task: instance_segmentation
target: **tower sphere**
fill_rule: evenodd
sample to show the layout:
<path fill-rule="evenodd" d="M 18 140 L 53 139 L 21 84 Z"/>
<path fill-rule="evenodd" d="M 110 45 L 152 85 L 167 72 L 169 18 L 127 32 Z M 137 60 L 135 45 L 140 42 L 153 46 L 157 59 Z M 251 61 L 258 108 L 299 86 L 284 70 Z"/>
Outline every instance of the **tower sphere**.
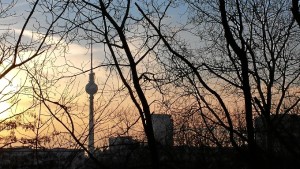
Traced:
<path fill-rule="evenodd" d="M 91 95 L 95 94 L 97 92 L 98 88 L 94 81 L 94 73 L 92 72 L 92 68 L 91 71 L 89 75 L 89 81 L 85 88 L 86 92 Z"/>
<path fill-rule="evenodd" d="M 85 89 L 88 94 L 92 94 L 92 95 L 96 93 L 98 89 L 97 85 L 92 81 L 91 83 L 91 81 L 86 85 Z"/>

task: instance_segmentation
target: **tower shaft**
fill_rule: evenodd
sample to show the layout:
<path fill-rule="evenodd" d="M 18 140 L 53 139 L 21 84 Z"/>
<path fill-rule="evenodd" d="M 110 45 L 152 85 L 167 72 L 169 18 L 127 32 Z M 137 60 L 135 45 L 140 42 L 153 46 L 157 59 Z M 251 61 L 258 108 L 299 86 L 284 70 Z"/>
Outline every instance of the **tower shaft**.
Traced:
<path fill-rule="evenodd" d="M 89 132 L 88 145 L 88 149 L 93 155 L 94 151 L 94 106 L 93 104 L 94 98 L 93 94 L 90 94 L 89 101 L 90 101 L 89 110 Z"/>

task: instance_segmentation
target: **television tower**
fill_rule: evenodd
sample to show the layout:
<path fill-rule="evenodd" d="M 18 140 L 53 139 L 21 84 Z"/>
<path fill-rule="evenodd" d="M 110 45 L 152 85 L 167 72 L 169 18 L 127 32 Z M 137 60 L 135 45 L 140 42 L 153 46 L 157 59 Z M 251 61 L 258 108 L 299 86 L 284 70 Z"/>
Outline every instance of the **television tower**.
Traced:
<path fill-rule="evenodd" d="M 85 88 L 86 91 L 89 95 L 89 102 L 90 100 L 89 109 L 89 130 L 88 145 L 88 149 L 91 154 L 95 153 L 94 152 L 94 101 L 94 94 L 97 92 L 98 88 L 94 81 L 94 77 L 95 73 L 93 71 L 93 67 L 92 62 L 93 64 L 92 45 L 92 41 L 91 44 L 91 67 L 89 77 L 89 81 Z"/>

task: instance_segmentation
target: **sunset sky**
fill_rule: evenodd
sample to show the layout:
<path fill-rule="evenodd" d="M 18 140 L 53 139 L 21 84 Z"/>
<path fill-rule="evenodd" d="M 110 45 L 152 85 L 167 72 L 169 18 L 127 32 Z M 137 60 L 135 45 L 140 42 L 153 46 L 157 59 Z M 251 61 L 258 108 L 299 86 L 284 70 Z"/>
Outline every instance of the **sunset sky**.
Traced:
<path fill-rule="evenodd" d="M 81 140 L 85 141 L 87 133 L 89 95 L 84 91 L 89 78 L 91 49 L 90 42 L 93 36 L 93 64 L 98 92 L 95 96 L 95 117 L 97 132 L 96 136 L 103 142 L 111 135 L 127 135 L 135 133 L 135 137 L 144 137 L 138 120 L 140 116 L 129 95 L 128 89 L 124 85 L 117 70 L 114 59 L 107 45 L 102 44 L 106 40 L 103 35 L 104 27 L 108 29 L 108 41 L 114 43 L 113 47 L 125 79 L 133 90 L 134 86 L 129 60 L 126 55 L 118 33 L 111 22 L 105 25 L 101 14 L 96 7 L 94 11 L 79 3 L 70 5 L 66 12 L 62 11 L 61 1 L 40 1 L 34 12 L 30 13 L 32 5 L 25 1 L 19 1 L 7 11 L 8 16 L 0 15 L 1 22 L 0 27 L 1 39 L 4 59 L 0 66 L 0 76 L 11 64 L 15 55 L 17 64 L 33 56 L 37 56 L 20 67 L 15 67 L 0 80 L 0 113 L 0 118 L 4 122 L 15 122 L 19 125 L 31 123 L 35 126 L 24 137 L 52 134 L 58 131 L 62 134 L 75 133 Z M 223 29 L 218 9 L 218 1 L 205 2 L 200 11 L 194 13 L 187 10 L 187 5 L 176 1 L 172 3 L 163 20 L 158 22 L 168 1 L 156 1 L 151 5 L 137 1 L 133 1 L 129 12 L 133 15 L 125 24 L 124 30 L 130 51 L 137 66 L 137 74 L 140 85 L 146 97 L 152 113 L 169 113 L 185 111 L 201 118 L 196 112 L 207 112 L 204 117 L 210 118 L 217 117 L 212 122 L 222 122 L 235 117 L 242 114 L 243 118 L 245 113 L 245 95 L 243 89 L 242 65 L 240 57 L 230 48 L 223 34 Z M 289 29 L 287 19 L 291 13 L 282 12 L 282 18 L 267 15 L 270 22 L 278 23 L 277 18 L 281 19 L 282 24 L 275 25 L 284 27 L 276 30 L 265 30 L 275 35 L 260 39 L 262 30 L 258 16 L 245 9 L 243 35 L 252 41 L 247 44 L 253 47 L 253 56 L 245 49 L 249 59 L 249 72 L 251 92 L 250 102 L 255 98 L 260 102 L 270 103 L 269 108 L 278 112 L 285 110 L 290 100 L 279 101 L 281 96 L 288 97 L 297 100 L 296 85 L 293 78 L 297 80 L 298 62 L 291 56 L 300 53 L 296 50 L 298 43 L 294 36 L 290 36 L 284 43 L 281 38 L 287 38 L 284 31 Z M 151 13 L 156 26 L 160 26 L 163 35 L 171 39 L 169 43 L 184 58 L 188 58 L 190 62 L 200 72 L 194 73 L 188 64 L 171 52 L 161 40 L 154 28 L 149 25 L 135 6 L 134 2 L 148 10 L 154 10 L 150 5 L 156 6 L 161 13 Z M 239 39 L 239 24 L 230 20 L 230 25 L 239 45 L 243 41 Z M 122 10 L 109 8 L 111 14 L 119 25 L 122 19 Z M 267 51 L 264 45 L 272 42 L 271 37 L 281 42 L 277 44 L 270 44 L 272 51 Z M 29 130 L 25 127 L 19 131 L 9 131 L 11 135 L 16 134 L 23 138 L 24 130 Z M 258 105 L 253 104 L 253 110 L 258 116 L 260 112 L 259 108 L 269 107 Z M 235 17 L 235 6 L 229 6 L 228 13 Z M 285 67 L 283 63 L 286 59 L 296 66 Z M 285 78 L 282 68 L 290 71 L 289 78 Z M 275 83 L 270 84 L 270 75 L 275 73 Z M 278 53 L 278 60 L 271 58 L 271 52 Z M 271 97 L 267 98 L 266 92 L 271 85 Z M 296 35 L 297 30 L 296 25 L 290 35 Z M 269 67 L 270 62 L 274 62 L 274 72 Z M 253 17 L 253 23 L 248 23 L 247 17 Z M 7 5 L 12 1 L 7 0 L 0 3 Z M 92 24 L 90 16 L 96 18 Z M 43 39 L 46 32 L 51 35 Z M 137 98 L 138 94 L 134 90 L 133 95 Z M 160 43 L 152 49 L 156 41 Z M 154 80 L 148 80 L 153 74 Z M 137 104 L 141 104 L 141 100 L 137 99 Z M 133 126 L 134 130 L 126 130 Z M 288 86 L 286 91 L 281 88 Z M 227 118 L 224 112 L 228 111 Z M 30 20 L 26 22 L 28 15 Z M 256 70 L 257 74 L 251 72 Z M 202 76 L 200 80 L 197 75 Z"/>
<path fill-rule="evenodd" d="M 57 50 L 46 52 L 27 63 L 23 67 L 13 70 L 0 80 L 2 91 L 0 95 L 1 100 L 0 119 L 8 121 L 13 120 L 15 115 L 20 113 L 30 108 L 28 112 L 24 114 L 24 123 L 32 123 L 37 126 L 40 126 L 39 133 L 46 135 L 56 130 L 66 131 L 63 126 L 52 118 L 46 107 L 33 98 L 34 95 L 32 89 L 35 79 L 29 78 L 35 76 L 35 72 L 27 73 L 25 69 L 32 70 L 37 70 L 37 73 L 44 73 L 35 77 L 40 77 L 43 85 L 41 87 L 48 91 L 49 97 L 54 101 L 71 106 L 71 112 L 75 125 L 76 133 L 82 135 L 86 138 L 88 115 L 88 95 L 85 91 L 85 87 L 88 82 L 88 78 L 90 66 L 90 60 L 91 52 L 89 42 L 67 44 L 60 40 L 61 45 L 67 45 L 67 50 L 60 48 Z M 123 125 L 131 125 L 129 121 L 135 122 L 138 118 L 138 114 L 134 113 L 134 109 L 126 91 L 118 93 L 119 88 L 125 88 L 118 77 L 111 73 L 105 67 L 101 66 L 104 62 L 104 49 L 102 44 L 93 44 L 93 67 L 99 67 L 93 70 L 95 73 L 95 80 L 98 86 L 98 92 L 95 96 L 95 122 L 99 129 L 96 131 L 95 140 L 100 139 L 102 145 L 106 140 L 108 135 L 121 134 L 126 131 L 120 130 Z M 15 34 L 16 38 L 20 35 L 22 28 L 29 13 L 28 3 L 24 1 L 20 1 L 10 10 L 14 15 L 14 21 L 10 18 L 4 19 L 9 25 L 1 25 L 0 32 L 4 32 L 8 29 Z M 36 32 L 35 27 L 40 24 L 43 25 L 46 16 L 42 16 L 38 13 L 33 15 L 23 33 L 22 39 L 22 43 L 29 43 L 32 41 L 39 41 L 40 36 Z M 38 127 L 24 135 L 24 129 L 17 129 L 15 134 L 19 137 L 35 137 Z M 62 121 L 69 121 L 66 115 L 60 114 L 62 112 L 61 108 L 50 104 L 52 110 L 60 116 Z M 35 51 L 28 51 L 18 53 L 17 63 L 26 58 L 32 55 Z M 57 43 L 60 39 L 56 36 L 52 36 L 46 39 L 46 44 Z M 155 98 L 151 91 L 147 91 L 150 104 Z M 47 79 L 53 79 L 53 84 L 48 84 Z M 126 111 L 128 115 L 121 115 L 121 111 Z M 0 134 L 12 134 L 4 130 Z M 18 95 L 14 95 L 18 90 L 22 91 Z M 140 123 L 135 131 L 140 130 Z M 8 59 L 6 63 L 9 65 L 11 60 Z M 131 49 L 136 50 L 132 44 Z M 114 95 L 118 96 L 110 100 Z M 6 67 L 5 63 L 0 66 Z M 40 117 L 42 122 L 37 121 Z M 153 110 L 156 111 L 154 103 Z M 123 121 L 127 119 L 128 123 Z"/>
<path fill-rule="evenodd" d="M 300 0 L 281 1 L 271 0 L 118 0 L 0 0 L 0 169 L 8 161 L 22 167 L 10 154 L 15 151 L 19 161 L 30 161 L 38 168 L 42 168 L 39 163 L 47 165 L 51 162 L 60 160 L 49 160 L 44 153 L 41 159 L 39 153 L 60 151 L 65 154 L 75 149 L 84 156 L 81 160 L 88 160 L 83 166 L 93 161 L 102 167 L 101 163 L 114 166 L 115 160 L 120 162 L 121 168 L 136 168 L 137 158 L 142 167 L 163 168 L 168 167 L 183 168 L 191 161 L 204 168 L 225 167 L 233 166 L 237 168 L 282 168 L 294 160 L 299 167 L 300 147 L 300 89 Z M 97 91 L 93 96 L 87 93 L 89 80 L 97 85 Z M 31 161 L 19 154 L 19 150 L 30 153 Z M 2 163 L 5 155 L 10 159 Z M 90 116 L 93 109 L 93 124 Z M 96 77 L 92 80 L 91 71 Z"/>

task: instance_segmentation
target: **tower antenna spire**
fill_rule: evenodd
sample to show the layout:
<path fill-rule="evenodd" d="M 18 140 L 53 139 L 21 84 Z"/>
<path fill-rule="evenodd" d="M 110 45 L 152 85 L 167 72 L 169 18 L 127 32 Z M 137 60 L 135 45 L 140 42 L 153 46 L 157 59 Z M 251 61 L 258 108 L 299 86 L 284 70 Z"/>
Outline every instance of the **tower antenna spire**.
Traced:
<path fill-rule="evenodd" d="M 92 32 L 91 34 L 91 55 L 90 53 L 91 57 L 91 73 L 93 69 L 93 49 L 92 36 Z"/>

